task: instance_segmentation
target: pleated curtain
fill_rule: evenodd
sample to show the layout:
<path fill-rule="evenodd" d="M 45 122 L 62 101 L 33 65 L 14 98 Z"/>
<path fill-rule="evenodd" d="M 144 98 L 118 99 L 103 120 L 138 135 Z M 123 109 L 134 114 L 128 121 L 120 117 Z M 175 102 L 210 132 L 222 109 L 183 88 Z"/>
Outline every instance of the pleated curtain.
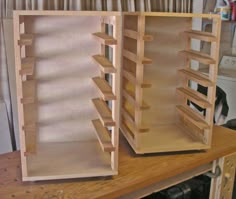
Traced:
<path fill-rule="evenodd" d="M 187 13 L 192 12 L 193 4 L 193 0 L 0 0 L 0 120 L 2 112 L 1 113 L 2 105 L 6 112 L 6 120 L 8 123 L 4 131 L 0 125 L 0 145 L 7 142 L 1 138 L 9 137 L 8 142 L 14 147 L 8 147 L 4 152 L 10 151 L 15 149 L 19 149 L 19 138 L 18 131 L 16 97 L 14 96 L 15 88 L 14 60 L 13 62 L 14 56 L 8 53 L 13 49 L 13 43 L 6 30 L 3 29 L 7 27 L 11 29 L 12 23 L 13 10 L 82 10 L 115 11 L 147 11 L 176 12 L 180 12 Z M 5 133 L 11 135 L 2 135 Z M 2 152 L 0 146 L 0 153 Z M 196 2 L 201 0 L 195 0 Z M 5 43 L 7 39 L 8 43 Z"/>

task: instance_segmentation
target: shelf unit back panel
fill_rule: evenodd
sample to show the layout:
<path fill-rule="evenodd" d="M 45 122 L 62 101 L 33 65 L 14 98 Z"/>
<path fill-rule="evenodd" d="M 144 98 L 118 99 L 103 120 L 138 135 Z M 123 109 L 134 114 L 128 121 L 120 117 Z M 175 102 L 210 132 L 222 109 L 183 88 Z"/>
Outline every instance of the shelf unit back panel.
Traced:
<path fill-rule="evenodd" d="M 66 17 L 60 16 L 32 16 L 25 17 L 26 31 L 35 35 L 33 49 L 28 49 L 30 53 L 37 57 L 35 74 L 37 83 L 38 127 L 39 142 L 51 142 L 89 140 L 96 139 L 95 130 L 90 120 L 97 119 L 97 113 L 92 103 L 91 99 L 99 97 L 99 93 L 92 80 L 92 78 L 100 75 L 100 71 L 95 62 L 92 60 L 91 55 L 97 54 L 100 50 L 100 44 L 94 40 L 92 33 L 100 31 L 100 18 L 92 16 L 79 16 L 81 17 L 71 16 Z M 85 21 L 89 21 L 90 26 L 82 26 Z"/>
<path fill-rule="evenodd" d="M 180 57 L 178 53 L 185 48 L 186 43 L 184 38 L 179 34 L 191 28 L 192 22 L 191 18 L 160 17 L 146 17 L 145 22 L 146 20 L 145 32 L 146 32 L 154 37 L 154 41 L 145 43 L 145 56 L 152 59 L 152 64 L 146 65 L 144 67 L 144 80 L 149 82 L 152 84 L 151 88 L 143 89 L 143 100 L 151 107 L 149 110 L 143 111 L 142 124 L 149 126 L 161 126 L 176 124 L 176 105 L 180 104 L 181 98 L 176 95 L 176 88 L 183 86 L 184 82 L 184 78 L 178 75 L 178 70 L 185 67 L 185 61 L 184 57 Z M 150 128 L 150 132 L 161 133 L 164 131 L 158 132 Z"/>

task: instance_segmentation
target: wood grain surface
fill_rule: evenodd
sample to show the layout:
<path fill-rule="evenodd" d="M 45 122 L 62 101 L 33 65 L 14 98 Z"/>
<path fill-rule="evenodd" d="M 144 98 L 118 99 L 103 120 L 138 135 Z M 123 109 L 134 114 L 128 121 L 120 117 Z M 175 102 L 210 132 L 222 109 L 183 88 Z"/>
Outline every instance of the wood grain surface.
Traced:
<path fill-rule="evenodd" d="M 14 198 L 21 199 L 40 199 L 57 198 L 62 199 L 109 198 L 117 198 L 128 193 L 164 180 L 177 175 L 191 170 L 201 165 L 206 164 L 220 157 L 236 152 L 236 146 L 235 142 L 236 138 L 236 132 L 222 127 L 214 127 L 212 148 L 206 152 L 205 151 L 189 153 L 181 153 L 155 154 L 142 156 L 140 155 L 135 155 L 123 137 L 122 136 L 120 142 L 119 165 L 119 175 L 111 178 L 101 177 L 103 178 L 88 178 L 76 180 L 65 180 L 24 183 L 21 181 L 20 162 L 20 154 L 18 151 L 0 156 L 0 199 L 10 199 Z"/>

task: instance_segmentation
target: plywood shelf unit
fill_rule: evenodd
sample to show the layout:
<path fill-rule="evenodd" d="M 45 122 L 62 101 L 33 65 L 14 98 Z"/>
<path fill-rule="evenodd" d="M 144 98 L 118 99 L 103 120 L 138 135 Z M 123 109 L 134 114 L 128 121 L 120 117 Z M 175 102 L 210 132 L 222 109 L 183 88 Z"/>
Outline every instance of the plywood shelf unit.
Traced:
<path fill-rule="evenodd" d="M 123 54 L 122 77 L 121 130 L 136 153 L 141 154 L 147 153 L 166 152 L 193 150 L 205 150 L 210 148 L 211 144 L 213 119 L 218 59 L 221 23 L 219 15 L 195 14 L 171 13 L 153 13 L 125 13 L 123 21 Z M 213 21 L 213 30 L 211 33 L 192 29 L 192 22 L 194 18 L 208 18 Z M 212 46 L 209 54 L 198 51 L 191 48 L 192 39 L 196 39 L 202 42 L 209 42 Z M 209 75 L 204 75 L 199 71 L 192 68 L 191 63 L 192 60 L 208 65 L 210 73 Z M 192 83 L 196 83 L 208 88 L 208 95 L 204 95 L 191 87 Z M 197 105 L 206 110 L 206 115 L 204 115 L 193 108 L 193 104 Z"/>
<path fill-rule="evenodd" d="M 116 12 L 40 11 L 14 11 L 14 36 L 18 106 L 19 124 L 23 181 L 31 181 L 72 178 L 104 176 L 117 175 L 118 169 L 119 109 L 120 77 L 120 13 Z M 106 26 L 112 26 L 112 33 L 107 31 Z M 106 46 L 112 49 L 108 52 L 104 51 Z M 111 76 L 111 81 L 105 80 L 107 75 Z M 60 43 L 67 37 L 67 43 Z M 84 21 L 89 21 L 90 25 L 88 26 Z"/>

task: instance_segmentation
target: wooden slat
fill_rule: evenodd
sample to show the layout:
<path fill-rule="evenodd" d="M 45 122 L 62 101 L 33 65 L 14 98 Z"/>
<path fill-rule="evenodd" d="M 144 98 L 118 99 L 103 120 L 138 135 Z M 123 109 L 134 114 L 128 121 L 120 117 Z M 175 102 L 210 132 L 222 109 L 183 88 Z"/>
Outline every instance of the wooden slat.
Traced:
<path fill-rule="evenodd" d="M 96 32 L 98 33 L 93 33 L 93 34 L 102 44 L 107 45 L 115 45 L 117 44 L 117 40 L 113 38 L 113 37 L 106 34 L 107 33 L 100 32 Z"/>
<path fill-rule="evenodd" d="M 127 37 L 137 40 L 138 38 L 138 33 L 139 32 L 128 29 L 124 29 L 124 36 Z M 144 41 L 153 41 L 153 36 L 151 35 L 144 35 L 143 38 Z"/>
<path fill-rule="evenodd" d="M 205 96 L 202 94 L 189 88 L 185 88 L 181 87 L 182 88 L 177 88 L 177 92 L 178 92 L 183 95 L 188 99 L 198 105 L 203 108 L 210 108 L 212 106 L 207 100 L 206 96 Z"/>
<path fill-rule="evenodd" d="M 108 127 L 115 126 L 115 122 L 113 120 L 111 111 L 108 107 L 106 103 L 102 100 L 97 98 L 96 99 L 92 99 L 92 101 L 99 115 L 101 121 L 103 125 L 104 126 Z"/>
<path fill-rule="evenodd" d="M 204 116 L 202 116 L 188 106 L 179 105 L 177 106 L 176 107 L 177 111 L 185 117 L 191 122 L 201 129 L 201 130 L 208 129 L 209 127 L 209 126 L 205 121 L 203 117 Z"/>
<path fill-rule="evenodd" d="M 152 64 L 152 59 L 150 59 L 146 57 L 144 57 L 142 61 L 142 64 Z"/>
<path fill-rule="evenodd" d="M 121 113 L 125 120 L 126 120 L 132 125 L 133 129 L 137 132 L 144 133 L 149 131 L 149 128 L 147 127 L 141 126 L 143 127 L 137 127 L 135 124 L 134 120 L 128 111 L 127 111 L 123 108 L 122 107 Z"/>
<path fill-rule="evenodd" d="M 190 79 L 202 85 L 203 86 L 207 87 L 212 86 L 214 86 L 215 83 L 214 83 L 205 75 L 198 71 L 193 70 L 189 68 L 187 69 L 183 69 L 179 70 L 179 72 L 185 75 L 187 79 Z"/>
<path fill-rule="evenodd" d="M 92 120 L 93 125 L 96 130 L 96 134 L 99 142 L 103 151 L 106 152 L 110 152 L 115 151 L 115 147 L 112 145 L 111 140 L 110 133 L 102 124 L 99 119 L 95 120 Z"/>
<path fill-rule="evenodd" d="M 21 34 L 20 36 L 20 40 L 18 41 L 18 45 L 23 46 L 29 46 L 33 44 L 33 35 L 31 34 Z"/>
<path fill-rule="evenodd" d="M 36 125 L 32 125 L 24 127 L 23 128 L 23 129 L 25 133 L 25 139 L 26 151 L 24 153 L 25 156 L 34 155 L 35 155 L 37 151 L 36 150 L 37 139 L 36 132 L 37 132 Z"/>
<path fill-rule="evenodd" d="M 28 58 L 23 58 L 21 61 L 21 70 L 19 72 L 20 75 L 33 75 L 35 66 L 35 58 L 31 58 L 32 57 Z"/>
<path fill-rule="evenodd" d="M 208 42 L 215 42 L 216 40 L 216 35 L 215 37 L 212 33 L 200 31 L 192 30 L 188 30 L 190 31 L 185 31 L 183 34 L 190 38 L 192 38 Z"/>
<path fill-rule="evenodd" d="M 105 101 L 108 100 L 115 100 L 116 98 L 117 97 L 113 94 L 111 86 L 110 86 L 106 80 L 100 77 L 96 77 L 92 78 L 94 82 L 98 88 L 102 96 L 102 97 Z"/>
<path fill-rule="evenodd" d="M 123 33 L 125 37 L 127 37 L 137 40 L 138 38 L 138 33 L 139 32 L 128 29 L 124 29 L 124 33 Z"/>
<path fill-rule="evenodd" d="M 95 55 L 91 57 L 95 60 L 95 61 L 98 65 L 99 63 L 100 68 L 103 73 L 116 73 L 116 70 L 112 63 L 112 62 L 109 61 L 105 56 L 101 55 Z"/>
<path fill-rule="evenodd" d="M 123 56 L 132 61 L 136 63 L 138 62 L 138 60 L 137 55 L 136 55 L 133 53 L 127 50 L 123 49 Z M 148 58 L 144 57 L 142 61 L 142 64 L 151 64 L 152 62 L 152 60 Z"/>
<path fill-rule="evenodd" d="M 24 81 L 22 85 L 23 89 L 23 98 L 21 99 L 21 103 L 24 104 L 26 104 L 35 103 L 36 95 L 36 82 L 33 80 L 29 80 L 31 81 Z"/>
<path fill-rule="evenodd" d="M 186 58 L 195 60 L 200 62 L 204 64 L 215 64 L 216 62 L 211 56 L 207 55 L 207 54 L 192 50 L 182 50 L 184 51 L 180 51 L 179 54 L 186 57 Z"/>
<path fill-rule="evenodd" d="M 122 92 L 124 97 L 132 104 L 134 104 L 134 106 L 142 110 L 145 110 L 150 108 L 149 104 L 148 106 L 144 101 L 142 104 L 143 105 L 138 105 L 135 100 L 134 94 L 126 90 L 123 90 Z"/>
<path fill-rule="evenodd" d="M 133 84 L 139 84 L 136 80 L 135 76 L 130 72 L 129 72 L 125 70 L 123 70 L 123 76 Z M 152 84 L 145 82 L 141 83 L 140 84 L 141 88 L 149 88 L 153 85 Z"/>

